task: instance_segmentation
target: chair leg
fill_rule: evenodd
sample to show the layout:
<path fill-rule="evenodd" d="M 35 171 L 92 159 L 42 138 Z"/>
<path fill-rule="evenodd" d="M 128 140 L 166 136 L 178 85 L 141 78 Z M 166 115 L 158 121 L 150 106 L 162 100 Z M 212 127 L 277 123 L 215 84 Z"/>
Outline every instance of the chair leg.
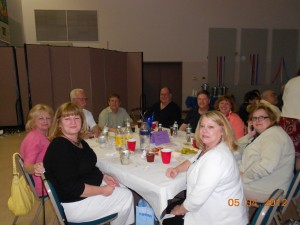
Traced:
<path fill-rule="evenodd" d="M 39 216 L 41 212 L 43 204 L 42 206 L 42 202 L 40 202 L 38 209 L 33 220 L 32 225 L 36 225 L 38 221 Z"/>
<path fill-rule="evenodd" d="M 296 210 L 299 218 L 300 218 L 300 209 L 297 204 L 296 199 L 292 199 L 292 202 L 295 207 Z"/>
<path fill-rule="evenodd" d="M 19 217 L 20 216 L 15 216 L 14 220 L 12 224 L 12 225 L 16 225 L 17 221 Z"/>
<path fill-rule="evenodd" d="M 274 216 L 274 219 L 276 223 L 276 225 L 281 225 L 281 222 L 280 222 L 282 218 L 281 219 L 281 214 L 277 212 L 276 212 Z"/>
<path fill-rule="evenodd" d="M 57 225 L 58 221 L 57 217 L 55 217 L 53 223 L 53 225 Z"/>

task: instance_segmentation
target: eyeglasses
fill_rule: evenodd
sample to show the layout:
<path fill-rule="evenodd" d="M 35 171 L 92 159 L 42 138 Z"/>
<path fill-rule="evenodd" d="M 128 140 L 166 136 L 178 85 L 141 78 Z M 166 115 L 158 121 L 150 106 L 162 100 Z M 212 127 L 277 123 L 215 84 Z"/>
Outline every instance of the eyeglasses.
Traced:
<path fill-rule="evenodd" d="M 268 118 L 270 117 L 268 116 L 261 116 L 257 117 L 252 117 L 252 119 L 251 119 L 253 122 L 258 121 L 263 121 Z"/>
<path fill-rule="evenodd" d="M 82 101 L 87 101 L 89 99 L 87 98 L 81 98 L 77 97 L 79 98 L 74 98 Z"/>

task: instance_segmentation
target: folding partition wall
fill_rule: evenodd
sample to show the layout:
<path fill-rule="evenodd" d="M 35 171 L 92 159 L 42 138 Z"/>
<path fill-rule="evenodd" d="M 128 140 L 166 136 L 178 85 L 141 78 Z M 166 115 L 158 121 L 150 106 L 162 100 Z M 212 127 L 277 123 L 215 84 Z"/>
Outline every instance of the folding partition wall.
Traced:
<path fill-rule="evenodd" d="M 0 67 L 1 71 L 8 71 L 5 74 L 1 72 L 1 92 L 9 95 L 5 100 L 0 97 L 1 103 L 7 103 L 9 107 L 6 110 L 1 107 L 0 114 L 1 118 L 0 122 L 0 126 L 11 126 L 18 125 L 15 111 L 13 105 L 17 98 L 15 90 L 17 85 L 19 87 L 24 111 L 22 115 L 25 120 L 30 107 L 36 104 L 41 103 L 47 104 L 55 109 L 61 104 L 69 100 L 69 93 L 72 88 L 82 88 L 86 90 L 88 99 L 88 104 L 87 108 L 92 112 L 96 120 L 101 110 L 107 106 L 107 97 L 112 93 L 118 93 L 121 97 L 122 107 L 126 108 L 129 112 L 132 108 L 141 107 L 140 97 L 142 93 L 142 52 L 130 53 L 91 48 L 45 46 L 41 45 L 25 45 L 25 48 L 20 48 L 16 49 L 16 54 L 17 62 L 14 66 L 13 48 L 9 47 L 0 49 L 0 57 L 6 60 L 1 60 Z M 18 70 L 19 76 L 20 84 L 16 85 L 15 75 L 14 70 Z"/>

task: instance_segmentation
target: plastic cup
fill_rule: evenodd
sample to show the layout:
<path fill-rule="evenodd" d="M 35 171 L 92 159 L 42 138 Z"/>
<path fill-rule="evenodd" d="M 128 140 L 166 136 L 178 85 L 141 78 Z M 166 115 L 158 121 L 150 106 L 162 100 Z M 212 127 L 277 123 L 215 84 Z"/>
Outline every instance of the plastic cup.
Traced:
<path fill-rule="evenodd" d="M 161 155 L 163 164 L 169 164 L 171 159 L 172 150 L 170 149 L 162 149 L 161 151 Z"/>
<path fill-rule="evenodd" d="M 147 162 L 154 162 L 155 154 L 153 151 L 147 151 L 146 156 Z"/>
<path fill-rule="evenodd" d="M 136 140 L 134 139 L 131 139 L 127 140 L 127 146 L 129 151 L 134 152 L 136 147 Z"/>
<path fill-rule="evenodd" d="M 153 132 L 156 128 L 157 124 L 154 120 L 154 122 L 152 122 L 152 130 Z"/>
<path fill-rule="evenodd" d="M 128 165 L 129 163 L 129 161 L 130 155 L 128 150 L 123 150 L 125 151 L 120 151 L 120 160 L 122 165 Z"/>
<path fill-rule="evenodd" d="M 195 137 L 194 139 L 193 137 L 192 144 L 194 148 L 198 148 L 197 145 Z"/>

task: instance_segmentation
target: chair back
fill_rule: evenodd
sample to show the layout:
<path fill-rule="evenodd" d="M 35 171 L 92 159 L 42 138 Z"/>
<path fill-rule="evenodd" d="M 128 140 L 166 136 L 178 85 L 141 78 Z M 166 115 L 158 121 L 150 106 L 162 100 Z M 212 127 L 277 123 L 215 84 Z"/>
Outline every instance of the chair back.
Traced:
<path fill-rule="evenodd" d="M 259 208 L 255 214 L 253 219 L 251 223 L 251 225 L 270 225 L 272 221 L 274 218 L 275 213 L 278 207 L 278 202 L 281 202 L 281 200 L 283 196 L 284 191 L 281 189 L 276 189 L 270 196 L 268 202 L 262 204 Z"/>
<path fill-rule="evenodd" d="M 48 180 L 46 178 L 43 173 L 42 177 L 43 183 L 53 207 L 58 221 L 60 225 L 65 225 L 67 220 L 62 206 L 60 202 L 57 194 L 51 182 Z"/>
<path fill-rule="evenodd" d="M 20 154 L 15 154 L 15 159 L 20 172 L 21 172 L 29 186 L 35 197 L 35 198 L 39 200 L 39 197 L 36 191 L 35 187 L 35 183 L 33 178 L 31 174 L 27 173 L 24 168 L 24 161 Z"/>
<path fill-rule="evenodd" d="M 285 204 L 281 204 L 281 205 L 278 211 L 283 215 L 287 209 L 292 199 L 298 197 L 298 196 L 300 192 L 300 170 L 296 172 L 292 180 L 287 193 L 284 200 L 286 202 L 282 202 Z"/>

